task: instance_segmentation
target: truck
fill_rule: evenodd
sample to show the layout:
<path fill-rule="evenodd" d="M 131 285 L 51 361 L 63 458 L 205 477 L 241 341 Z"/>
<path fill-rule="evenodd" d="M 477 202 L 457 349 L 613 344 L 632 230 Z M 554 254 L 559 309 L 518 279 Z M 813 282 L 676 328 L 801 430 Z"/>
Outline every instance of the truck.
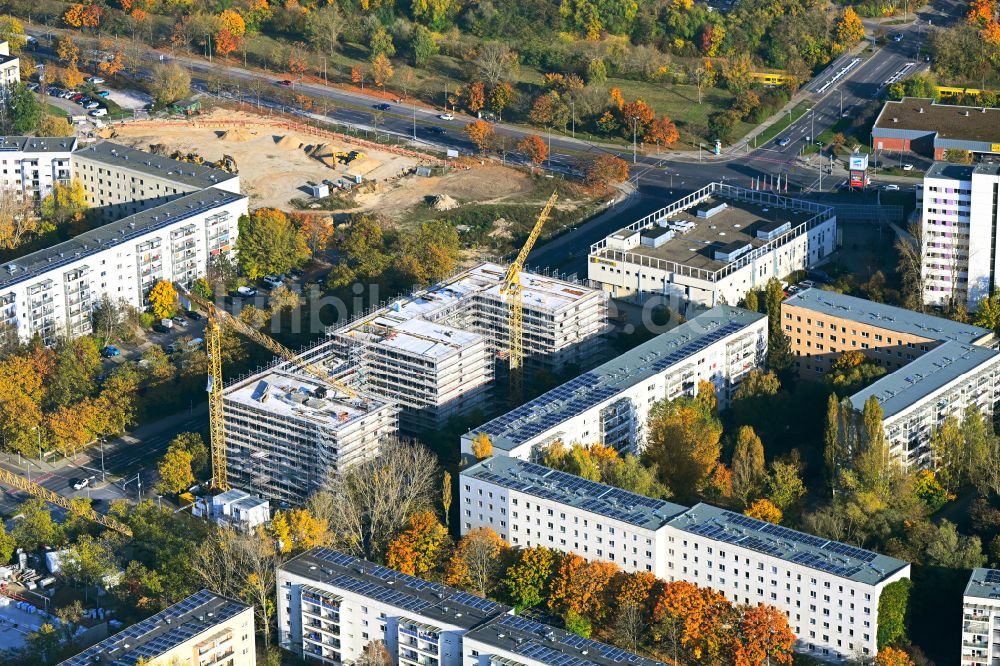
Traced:
<path fill-rule="evenodd" d="M 161 326 L 167 329 L 171 329 L 174 327 L 174 323 L 172 319 L 168 318 L 164 318 L 160 320 Z"/>

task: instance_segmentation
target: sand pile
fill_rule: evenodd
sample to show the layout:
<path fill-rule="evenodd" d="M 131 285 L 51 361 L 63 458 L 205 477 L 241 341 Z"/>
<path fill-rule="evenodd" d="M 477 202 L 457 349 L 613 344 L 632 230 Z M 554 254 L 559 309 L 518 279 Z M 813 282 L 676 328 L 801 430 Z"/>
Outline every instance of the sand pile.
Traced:
<path fill-rule="evenodd" d="M 300 139 L 292 135 L 286 135 L 280 137 L 275 141 L 275 145 L 281 148 L 290 150 L 293 149 L 297 150 L 303 148 L 304 144 Z"/>
<path fill-rule="evenodd" d="M 511 240 L 513 238 L 513 234 L 511 230 L 511 224 L 506 219 L 501 217 L 496 220 L 493 224 L 493 229 L 488 234 L 491 238 L 507 240 Z"/>
<path fill-rule="evenodd" d="M 436 210 L 441 211 L 445 211 L 454 209 L 458 207 L 458 202 L 446 193 L 445 195 L 437 195 L 432 198 L 431 206 Z"/>
<path fill-rule="evenodd" d="M 249 131 L 244 129 L 232 129 L 224 132 L 219 136 L 220 140 L 228 142 L 244 142 L 252 140 L 254 138 L 255 133 Z"/>

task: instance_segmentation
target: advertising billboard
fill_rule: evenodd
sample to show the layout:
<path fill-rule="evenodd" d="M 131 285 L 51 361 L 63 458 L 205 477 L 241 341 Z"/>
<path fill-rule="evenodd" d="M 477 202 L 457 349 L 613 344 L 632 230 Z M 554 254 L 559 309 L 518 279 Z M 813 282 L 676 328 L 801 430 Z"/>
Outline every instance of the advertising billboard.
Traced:
<path fill-rule="evenodd" d="M 868 168 L 869 157 L 867 154 L 855 153 L 849 157 L 849 167 L 851 171 L 863 171 Z"/>
<path fill-rule="evenodd" d="M 860 188 L 866 186 L 866 179 L 864 171 L 851 170 L 850 175 L 850 185 L 852 188 L 856 187 Z"/>

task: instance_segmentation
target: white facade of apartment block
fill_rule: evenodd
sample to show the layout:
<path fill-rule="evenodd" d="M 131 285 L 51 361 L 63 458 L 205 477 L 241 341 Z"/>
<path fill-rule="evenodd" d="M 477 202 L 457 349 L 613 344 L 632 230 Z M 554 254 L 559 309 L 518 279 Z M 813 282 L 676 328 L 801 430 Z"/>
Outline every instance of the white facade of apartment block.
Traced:
<path fill-rule="evenodd" d="M 11 55 L 8 41 L 2 41 L 0 44 L 0 86 L 6 88 L 20 81 L 19 60 L 17 56 Z"/>
<path fill-rule="evenodd" d="M 279 646 L 315 663 L 342 665 L 360 659 L 369 643 L 381 640 L 397 666 L 462 666 L 462 635 L 485 619 L 512 610 L 499 604 L 440 585 L 417 579 L 329 549 L 313 549 L 279 566 L 277 574 L 277 619 Z"/>
<path fill-rule="evenodd" d="M 695 394 L 700 381 L 708 381 L 715 386 L 720 405 L 725 406 L 743 377 L 751 370 L 762 366 L 767 344 L 767 323 L 764 315 L 729 306 L 718 306 L 608 362 L 463 435 L 461 445 L 463 456 L 472 456 L 472 441 L 480 433 L 488 434 L 495 453 L 531 460 L 541 448 L 557 440 L 566 445 L 600 443 L 623 452 L 639 453 L 645 442 L 645 426 L 651 406 L 657 401 Z"/>
<path fill-rule="evenodd" d="M 921 191 L 922 271 L 924 286 L 924 304 L 944 307 L 954 301 L 964 303 L 973 311 L 980 299 L 993 293 L 1000 273 L 1000 257 L 997 252 L 998 202 L 1000 198 L 1000 167 L 992 164 L 968 166 L 936 162 L 926 173 Z"/>
<path fill-rule="evenodd" d="M 649 499 L 534 464 L 497 456 L 462 471 L 460 481 L 461 533 L 480 527 L 492 528 L 513 546 L 542 546 L 596 560 L 611 561 L 626 571 L 648 571 L 665 580 L 689 582 L 719 591 L 735 604 L 771 604 L 787 614 L 790 626 L 798 638 L 797 649 L 827 661 L 875 656 L 878 598 L 886 584 L 909 577 L 909 563 L 755 520 L 702 503 L 690 509 L 668 502 Z"/>
<path fill-rule="evenodd" d="M 660 294 L 682 307 L 690 304 L 709 307 L 724 303 L 736 304 L 752 289 L 762 289 L 770 278 L 781 279 L 793 272 L 809 268 L 823 261 L 836 247 L 837 224 L 833 210 L 827 206 L 766 192 L 713 183 L 639 220 L 591 246 L 587 276 L 615 298 L 639 298 Z M 727 231 L 719 231 L 711 219 L 697 220 L 692 211 L 706 202 L 727 202 L 730 210 L 740 212 L 739 221 L 726 225 Z M 775 217 L 780 209 L 788 227 L 778 226 L 774 233 L 754 230 L 763 220 Z"/>
<path fill-rule="evenodd" d="M 392 403 L 366 395 L 355 398 L 344 395 L 326 383 L 292 370 L 284 362 L 276 367 L 234 382 L 223 391 L 223 407 L 227 452 L 227 471 L 230 482 L 243 490 L 267 499 L 299 505 L 304 504 L 309 496 L 324 486 L 330 476 L 378 454 L 383 440 L 396 434 L 398 408 Z"/>
<path fill-rule="evenodd" d="M 963 596 L 962 632 L 961 637 L 961 665 L 966 666 L 996 666 L 1000 661 L 1000 570 L 978 568 L 973 570 Z"/>
<path fill-rule="evenodd" d="M 40 200 L 49 194 L 56 183 L 67 184 L 71 177 L 71 155 L 77 144 L 76 137 L 56 138 L 9 136 L 0 139 L 0 187 L 18 192 L 31 199 Z"/>

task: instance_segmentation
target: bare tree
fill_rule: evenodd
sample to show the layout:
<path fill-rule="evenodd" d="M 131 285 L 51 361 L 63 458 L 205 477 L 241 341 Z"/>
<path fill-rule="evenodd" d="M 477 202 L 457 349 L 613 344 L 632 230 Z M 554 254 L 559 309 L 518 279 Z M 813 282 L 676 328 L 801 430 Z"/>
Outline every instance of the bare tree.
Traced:
<path fill-rule="evenodd" d="M 622 647 L 632 652 L 637 652 L 645 630 L 645 623 L 641 608 L 636 603 L 630 603 L 619 607 L 616 622 L 616 636 L 618 644 Z"/>
<path fill-rule="evenodd" d="M 906 308 L 919 311 L 923 311 L 923 301 L 924 283 L 922 274 L 921 257 L 923 245 L 921 228 L 919 223 L 914 223 L 909 226 L 908 231 L 912 237 L 912 242 L 903 236 L 897 236 L 894 246 L 899 257 L 897 267 L 902 283 L 902 290 L 903 304 Z"/>
<path fill-rule="evenodd" d="M 384 444 L 378 456 L 358 464 L 338 475 L 331 475 L 324 490 L 311 498 L 310 507 L 317 518 L 326 519 L 335 536 L 335 545 L 345 551 L 375 561 L 383 562 L 389 543 L 417 512 L 432 507 L 438 488 L 438 467 L 433 454 L 421 445 L 393 440 Z"/>
<path fill-rule="evenodd" d="M 119 338 L 129 340 L 134 337 L 134 328 L 138 325 L 140 313 L 124 298 L 113 299 L 107 296 L 99 300 L 93 310 L 94 330 L 95 334 L 106 341 L 110 341 Z"/>
<path fill-rule="evenodd" d="M 262 533 L 246 533 L 221 527 L 199 549 L 195 556 L 195 569 L 206 587 L 228 596 L 241 599 L 254 606 L 257 629 L 262 634 L 266 648 L 270 645 L 271 625 L 275 610 L 275 596 L 276 568 L 280 562 L 278 553 L 272 540 Z"/>
<path fill-rule="evenodd" d="M 13 188 L 1 188 L 0 193 L 0 249 L 16 249 L 32 235 L 38 232 L 40 228 L 40 221 L 32 201 Z"/>
<path fill-rule="evenodd" d="M 362 654 L 359 658 L 355 660 L 353 666 L 393 666 L 394 662 L 392 656 L 385 646 L 384 641 L 380 640 L 375 640 L 370 642 L 366 645 Z"/>
<path fill-rule="evenodd" d="M 473 62 L 478 71 L 479 75 L 491 88 L 502 82 L 508 81 L 515 73 L 518 63 L 518 56 L 507 45 L 500 42 L 491 41 L 484 43 L 478 52 Z"/>

